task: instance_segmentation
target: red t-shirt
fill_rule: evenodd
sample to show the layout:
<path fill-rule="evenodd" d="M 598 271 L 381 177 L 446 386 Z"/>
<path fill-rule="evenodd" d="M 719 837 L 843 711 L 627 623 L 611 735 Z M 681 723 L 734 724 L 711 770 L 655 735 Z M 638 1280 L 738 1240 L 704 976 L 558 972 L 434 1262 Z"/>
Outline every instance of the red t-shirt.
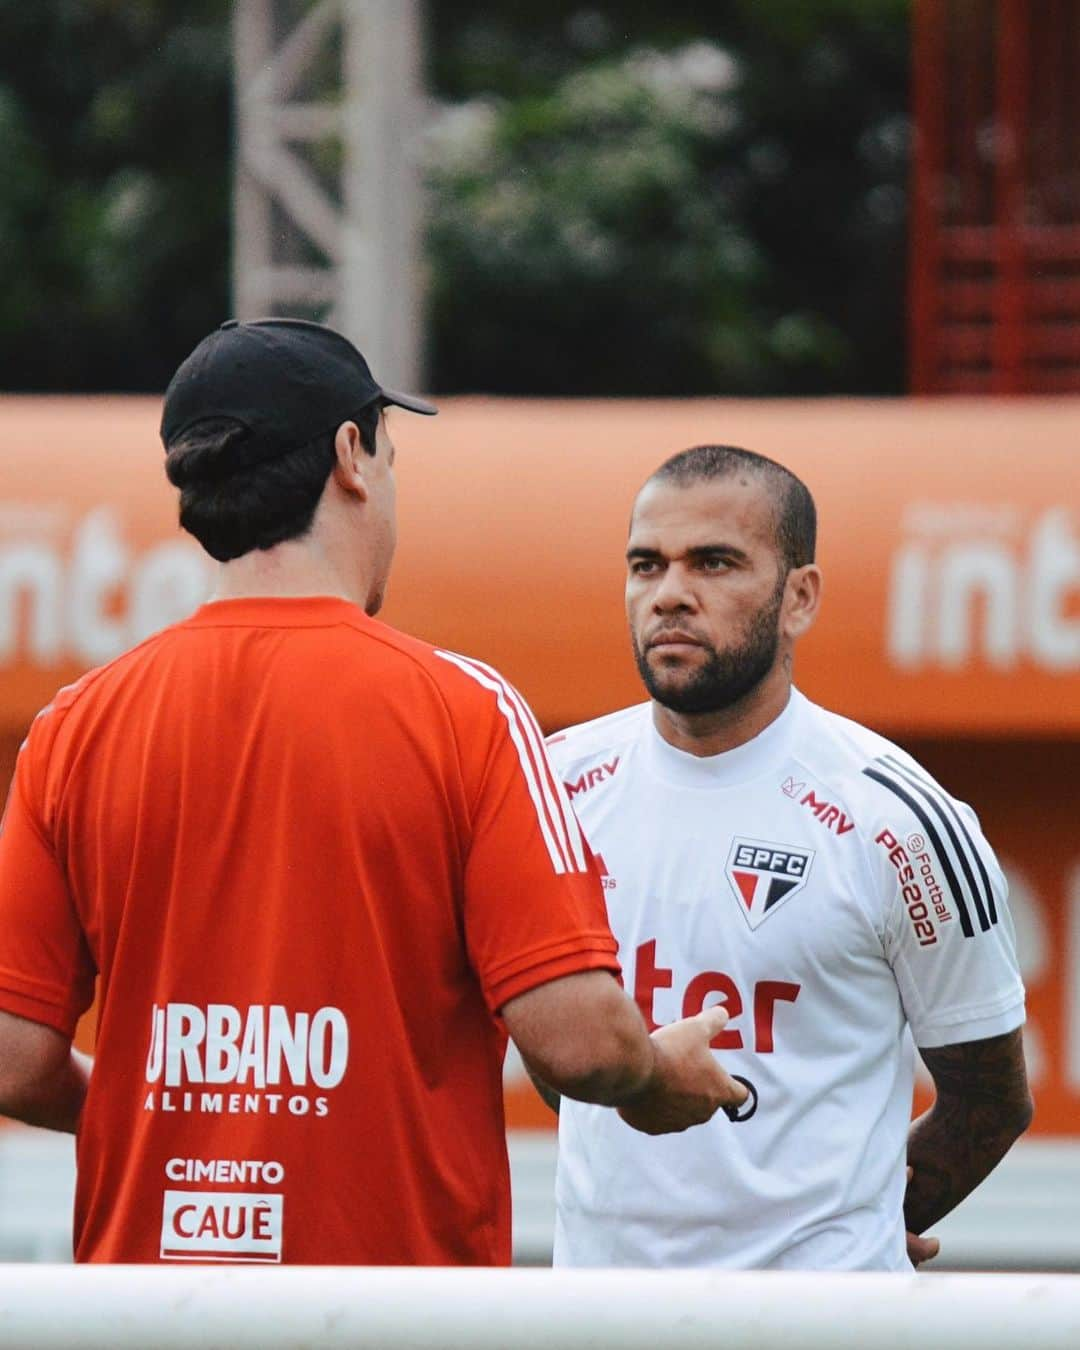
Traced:
<path fill-rule="evenodd" d="M 226 1260 L 307 1263 L 506 1263 L 510 1254 L 509 1190 L 500 1081 L 505 1035 L 495 1014 L 505 1001 L 551 979 L 588 969 L 618 970 L 597 873 L 526 704 L 491 668 L 398 634 L 339 598 L 217 601 L 65 690 L 38 716 L 21 751 L 0 841 L 0 1007 L 70 1034 L 100 981 L 97 1055 L 77 1141 L 76 1259 L 86 1261 Z"/>

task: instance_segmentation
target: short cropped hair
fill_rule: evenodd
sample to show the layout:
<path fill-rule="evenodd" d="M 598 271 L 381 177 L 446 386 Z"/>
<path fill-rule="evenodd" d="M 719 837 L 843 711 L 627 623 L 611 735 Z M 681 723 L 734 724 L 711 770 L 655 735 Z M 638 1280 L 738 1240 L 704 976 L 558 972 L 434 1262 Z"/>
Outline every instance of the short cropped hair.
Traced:
<path fill-rule="evenodd" d="M 181 526 L 194 536 L 212 557 L 224 563 L 257 549 L 267 550 L 284 541 L 304 537 L 311 528 L 316 509 L 336 459 L 335 432 L 324 433 L 286 455 L 264 462 L 251 464 L 251 454 L 236 453 L 251 435 L 244 425 L 232 418 L 211 418 L 192 424 L 166 450 L 166 475 L 180 491 L 179 517 Z M 354 415 L 365 452 L 374 456 L 381 405 L 377 401 Z"/>
<path fill-rule="evenodd" d="M 787 468 L 766 456 L 738 447 L 722 445 L 700 445 L 675 454 L 655 471 L 650 480 L 688 486 L 696 482 L 726 478 L 742 471 L 751 473 L 765 480 L 776 509 L 776 538 L 778 551 L 786 571 L 814 562 L 816 546 L 816 508 L 811 494 L 803 482 Z"/>

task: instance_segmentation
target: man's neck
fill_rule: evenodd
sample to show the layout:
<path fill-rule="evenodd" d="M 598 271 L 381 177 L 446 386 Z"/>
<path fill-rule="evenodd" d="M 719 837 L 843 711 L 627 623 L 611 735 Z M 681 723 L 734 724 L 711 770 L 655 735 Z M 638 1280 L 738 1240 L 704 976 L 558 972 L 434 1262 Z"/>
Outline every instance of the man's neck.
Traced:
<path fill-rule="evenodd" d="M 366 590 L 349 582 L 327 558 L 304 543 L 289 541 L 268 550 L 255 550 L 219 566 L 211 600 L 250 598 L 321 596 L 337 596 L 365 608 L 368 599 Z"/>
<path fill-rule="evenodd" d="M 742 699 L 726 708 L 707 712 L 690 714 L 676 712 L 653 700 L 652 710 L 654 724 L 661 738 L 677 749 L 699 757 L 711 756 L 735 749 L 756 737 L 782 714 L 789 702 L 791 691 L 791 667 L 789 661 L 779 663 L 763 682 Z"/>

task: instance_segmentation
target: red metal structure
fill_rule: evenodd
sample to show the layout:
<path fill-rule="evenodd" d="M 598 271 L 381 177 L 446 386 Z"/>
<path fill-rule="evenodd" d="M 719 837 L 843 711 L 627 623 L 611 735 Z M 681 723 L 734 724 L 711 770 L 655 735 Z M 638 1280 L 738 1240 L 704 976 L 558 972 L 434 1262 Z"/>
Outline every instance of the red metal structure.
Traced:
<path fill-rule="evenodd" d="M 1011 393 L 1080 392 L 1080 0 L 914 0 L 914 159 L 910 317 L 911 386 L 914 393 Z"/>

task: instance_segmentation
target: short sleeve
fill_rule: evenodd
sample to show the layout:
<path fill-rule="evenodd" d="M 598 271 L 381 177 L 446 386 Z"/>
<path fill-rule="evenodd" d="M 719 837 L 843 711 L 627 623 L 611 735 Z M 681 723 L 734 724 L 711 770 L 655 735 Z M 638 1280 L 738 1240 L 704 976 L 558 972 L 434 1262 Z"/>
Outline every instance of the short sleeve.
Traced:
<path fill-rule="evenodd" d="M 878 800 L 882 809 L 873 832 L 871 863 L 879 890 L 886 955 L 892 967 L 916 1044 L 928 1048 L 982 1039 L 1014 1030 L 1024 1022 L 1024 991 L 1018 964 L 1006 880 L 971 808 L 953 798 L 912 761 L 892 755 L 866 772 L 884 789 Z"/>
<path fill-rule="evenodd" d="M 534 716 L 518 693 L 489 667 L 468 663 L 489 696 L 483 705 L 487 751 L 471 805 L 471 836 L 465 875 L 465 931 L 469 956 L 493 1012 L 510 999 L 551 980 L 590 969 L 606 969 L 618 975 L 617 945 L 607 923 L 601 879 L 561 782 L 552 771 Z"/>
<path fill-rule="evenodd" d="M 93 999 L 95 970 L 60 864 L 46 837 L 33 802 L 33 736 L 19 754 L 0 833 L 0 1009 L 49 1026 L 66 1035 L 73 1035 L 78 1020 Z"/>

